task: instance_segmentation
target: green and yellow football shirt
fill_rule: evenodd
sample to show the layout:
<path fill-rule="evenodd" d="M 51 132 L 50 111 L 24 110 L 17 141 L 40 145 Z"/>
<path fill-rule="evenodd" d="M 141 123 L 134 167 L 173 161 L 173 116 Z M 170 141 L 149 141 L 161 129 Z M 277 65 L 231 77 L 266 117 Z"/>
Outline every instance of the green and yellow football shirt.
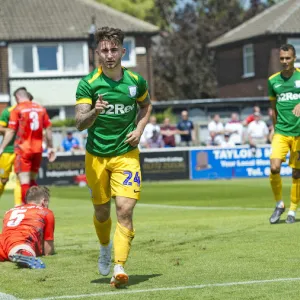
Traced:
<path fill-rule="evenodd" d="M 97 156 L 103 156 L 107 157 L 116 156 L 126 153 L 136 148 L 128 144 L 124 143 L 129 133 L 136 129 L 137 103 L 145 100 L 148 96 L 148 86 L 146 81 L 143 77 L 136 73 L 123 68 L 123 77 L 119 81 L 115 81 L 106 76 L 100 67 L 81 79 L 78 85 L 76 93 L 76 104 L 91 104 L 93 109 L 99 94 L 103 95 L 103 100 L 108 102 L 107 108 L 99 115 L 94 123 L 88 130 L 88 136 L 86 146 L 86 150 L 91 154 Z"/>
<path fill-rule="evenodd" d="M 281 74 L 281 72 L 276 73 L 269 77 L 268 82 L 268 95 L 271 101 L 276 101 L 277 119 L 275 128 L 275 132 L 287 136 L 300 136 L 300 118 L 296 117 L 292 112 L 294 108 L 300 101 L 300 70 L 296 69 L 292 76 L 289 78 L 284 78 Z"/>
<path fill-rule="evenodd" d="M 0 116 L 0 125 L 4 127 L 8 127 L 9 120 L 11 111 L 17 106 L 15 104 L 14 106 L 8 107 L 5 108 L 2 112 Z M 14 153 L 14 138 L 7 146 L 4 150 L 3 153 Z"/>

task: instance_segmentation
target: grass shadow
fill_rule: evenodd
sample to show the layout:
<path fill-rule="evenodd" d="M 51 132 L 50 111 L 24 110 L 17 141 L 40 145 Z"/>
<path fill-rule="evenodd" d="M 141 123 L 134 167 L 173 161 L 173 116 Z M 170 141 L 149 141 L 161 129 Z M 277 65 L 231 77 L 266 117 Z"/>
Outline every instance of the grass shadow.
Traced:
<path fill-rule="evenodd" d="M 162 274 L 151 274 L 147 275 L 130 275 L 129 278 L 129 285 L 136 285 L 149 280 L 150 279 L 155 277 L 162 276 Z M 91 283 L 100 284 L 109 284 L 111 278 L 109 277 L 104 277 L 106 278 L 102 278 L 96 279 L 91 281 Z"/>
<path fill-rule="evenodd" d="M 279 222 L 273 225 L 280 224 L 284 224 L 291 225 L 295 223 L 293 223 L 289 224 L 285 222 L 287 221 L 285 219 L 283 220 L 279 220 Z M 296 223 L 300 222 L 300 220 L 298 219 L 296 219 L 295 222 Z"/>

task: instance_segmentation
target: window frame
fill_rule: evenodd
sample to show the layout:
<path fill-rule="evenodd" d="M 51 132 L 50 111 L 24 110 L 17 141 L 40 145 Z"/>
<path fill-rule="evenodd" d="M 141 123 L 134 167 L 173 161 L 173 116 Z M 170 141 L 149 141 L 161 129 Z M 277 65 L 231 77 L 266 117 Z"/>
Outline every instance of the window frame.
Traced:
<path fill-rule="evenodd" d="M 123 42 L 123 46 L 125 42 L 131 42 L 131 50 L 129 54 L 129 60 L 125 61 L 122 60 L 122 66 L 127 67 L 136 67 L 136 53 L 135 42 L 135 38 L 133 37 L 125 37 Z"/>
<path fill-rule="evenodd" d="M 81 76 L 85 75 L 89 73 L 89 65 L 88 46 L 87 42 L 81 41 L 70 41 L 66 42 L 58 42 L 20 43 L 13 43 L 9 44 L 8 48 L 8 52 L 9 76 L 13 78 L 17 78 L 46 77 L 52 77 L 57 76 L 61 77 L 68 76 Z M 64 71 L 63 45 L 68 43 L 81 44 L 82 50 L 83 66 L 83 70 L 77 71 Z M 13 60 L 13 46 L 31 46 L 32 48 L 33 68 L 33 72 L 12 72 Z M 55 46 L 58 48 L 57 53 L 57 70 L 48 70 L 44 71 L 39 69 L 38 46 Z"/>
<path fill-rule="evenodd" d="M 243 46 L 243 76 L 241 77 L 246 78 L 255 76 L 255 61 L 254 48 L 253 44 L 247 44 Z M 252 58 L 253 68 L 253 72 L 248 72 L 247 67 L 247 62 L 249 58 Z M 250 48 L 253 51 L 249 54 L 246 50 Z"/>

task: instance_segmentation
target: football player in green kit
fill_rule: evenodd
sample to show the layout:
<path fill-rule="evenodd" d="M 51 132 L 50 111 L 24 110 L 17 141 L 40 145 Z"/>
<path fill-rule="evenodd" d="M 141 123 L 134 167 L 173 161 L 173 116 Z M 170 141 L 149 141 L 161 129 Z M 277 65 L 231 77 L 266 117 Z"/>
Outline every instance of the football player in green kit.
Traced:
<path fill-rule="evenodd" d="M 133 211 L 135 205 L 140 196 L 141 186 L 141 173 L 140 169 L 138 143 L 149 118 L 152 109 L 146 80 L 138 74 L 121 66 L 121 60 L 126 51 L 123 45 L 124 33 L 119 29 L 104 27 L 96 31 L 96 52 L 99 56 L 100 66 L 82 79 L 79 83 L 76 94 L 76 127 L 80 130 L 88 129 L 88 135 L 86 149 L 85 167 L 88 185 L 94 207 L 94 224 L 100 245 L 100 253 L 98 261 L 99 272 L 103 275 L 109 275 L 111 263 L 111 252 L 112 244 L 110 239 L 111 227 L 110 207 L 111 197 L 115 198 L 117 217 L 117 223 L 113 241 L 114 251 L 114 269 L 111 284 L 116 287 L 121 287 L 128 283 L 129 276 L 124 272 L 124 266 L 127 260 L 133 238 L 135 234 L 132 221 Z"/>
<path fill-rule="evenodd" d="M 295 115 L 295 110 L 300 101 L 300 70 L 294 67 L 296 56 L 295 48 L 289 44 L 280 46 L 279 58 L 282 66 L 282 71 L 270 76 L 268 82 L 268 95 L 271 101 L 273 112 L 274 134 L 272 141 L 272 153 L 270 157 L 271 170 L 270 177 L 270 182 L 276 203 L 276 207 L 269 221 L 273 224 L 278 222 L 282 213 L 285 211 L 285 207 L 282 196 L 282 183 L 280 173 L 281 164 L 286 160 L 286 156 L 290 150 L 289 164 L 292 169 L 292 184 L 290 197 L 291 201 L 289 211 L 287 216 L 286 223 L 294 223 L 295 219 L 296 211 L 300 197 L 300 119 Z"/>

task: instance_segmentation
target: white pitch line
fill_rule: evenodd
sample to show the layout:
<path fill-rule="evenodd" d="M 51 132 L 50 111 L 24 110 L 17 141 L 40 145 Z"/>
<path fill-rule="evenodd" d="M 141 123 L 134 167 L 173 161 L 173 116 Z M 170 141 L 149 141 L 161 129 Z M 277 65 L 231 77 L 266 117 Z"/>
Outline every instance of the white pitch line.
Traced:
<path fill-rule="evenodd" d="M 17 298 L 9 294 L 1 293 L 0 291 L 0 300 L 17 300 Z"/>
<path fill-rule="evenodd" d="M 160 288 L 146 289 L 136 290 L 124 291 L 102 292 L 90 294 L 75 295 L 57 296 L 45 298 L 36 298 L 30 300 L 46 300 L 67 299 L 86 298 L 104 296 L 110 296 L 130 294 L 144 293 L 164 291 L 174 291 L 190 289 L 200 289 L 214 287 L 223 287 L 239 285 L 248 285 L 259 284 L 279 282 L 283 282 L 300 281 L 300 277 L 298 278 L 283 278 L 267 280 L 257 280 L 249 281 L 235 282 L 223 283 L 207 284 L 190 286 L 170 287 Z"/>
<path fill-rule="evenodd" d="M 188 206 L 170 205 L 150 204 L 139 203 L 138 202 L 137 207 L 147 207 L 160 208 L 173 209 L 192 210 L 241 210 L 241 211 L 245 210 L 249 211 L 266 210 L 270 211 L 273 208 L 261 208 L 241 207 L 212 207 L 202 206 L 204 207 L 196 206 Z"/>

